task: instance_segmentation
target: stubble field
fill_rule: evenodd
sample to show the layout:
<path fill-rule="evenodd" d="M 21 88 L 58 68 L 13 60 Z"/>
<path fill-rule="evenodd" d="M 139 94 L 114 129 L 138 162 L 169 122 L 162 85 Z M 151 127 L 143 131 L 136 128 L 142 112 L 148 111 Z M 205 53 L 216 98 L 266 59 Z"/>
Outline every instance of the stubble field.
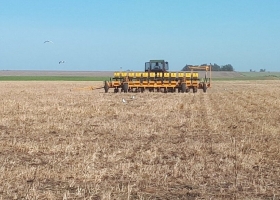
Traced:
<path fill-rule="evenodd" d="M 168 93 L 120 93 L 116 94 L 112 92 L 105 94 L 103 90 L 74 90 L 72 88 L 103 84 L 100 82 L 42 82 L 0 82 L 0 199 L 212 199 L 280 199 L 280 130 L 279 126 L 280 116 L 280 81 L 226 81 L 214 82 L 212 88 L 205 94 L 200 91 L 196 94 Z M 127 99 L 126 103 L 122 103 L 122 98 Z M 131 99 L 132 94 L 135 98 Z"/>

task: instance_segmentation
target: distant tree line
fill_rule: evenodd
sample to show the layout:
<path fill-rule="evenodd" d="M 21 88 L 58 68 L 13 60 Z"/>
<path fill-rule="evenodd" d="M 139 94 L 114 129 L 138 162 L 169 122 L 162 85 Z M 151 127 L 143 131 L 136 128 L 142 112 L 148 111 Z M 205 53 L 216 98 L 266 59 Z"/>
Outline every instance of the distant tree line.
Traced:
<path fill-rule="evenodd" d="M 260 72 L 266 72 L 266 69 L 260 69 L 259 73 Z M 254 70 L 250 69 L 250 72 L 257 72 Z"/>
<path fill-rule="evenodd" d="M 210 63 L 211 67 L 211 70 L 214 71 L 234 71 L 234 69 L 232 65 L 230 64 L 228 64 L 220 66 L 218 64 L 214 63 L 213 65 L 211 64 Z M 191 71 L 190 67 L 194 66 L 192 65 L 185 65 L 181 71 Z M 201 64 L 203 65 L 199 65 L 202 66 L 207 66 L 207 64 Z M 195 70 L 198 71 L 200 70 Z"/>

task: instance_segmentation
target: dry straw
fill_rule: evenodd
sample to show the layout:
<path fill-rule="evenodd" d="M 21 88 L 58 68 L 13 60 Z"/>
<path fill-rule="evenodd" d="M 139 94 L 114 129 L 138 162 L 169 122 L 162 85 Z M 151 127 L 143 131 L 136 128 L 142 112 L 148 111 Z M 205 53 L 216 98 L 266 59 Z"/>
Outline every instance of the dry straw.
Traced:
<path fill-rule="evenodd" d="M 213 87 L 205 94 L 200 91 L 196 94 L 158 93 L 116 94 L 112 92 L 105 94 L 103 90 L 70 91 L 71 87 L 88 87 L 90 82 L 0 82 L 0 199 L 171 199 L 280 199 L 280 185 L 279 156 L 280 81 L 228 81 L 226 82 L 215 82 Z M 123 98 L 128 103 L 122 103 Z"/>

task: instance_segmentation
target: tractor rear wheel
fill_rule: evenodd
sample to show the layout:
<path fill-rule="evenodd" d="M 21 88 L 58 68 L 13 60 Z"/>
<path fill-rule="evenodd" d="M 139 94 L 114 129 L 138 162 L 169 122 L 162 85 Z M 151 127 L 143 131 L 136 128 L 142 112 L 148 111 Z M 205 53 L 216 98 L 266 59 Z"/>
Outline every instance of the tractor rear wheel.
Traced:
<path fill-rule="evenodd" d="M 124 93 L 127 93 L 128 91 L 128 83 L 124 83 L 123 85 L 123 89 Z"/>
<path fill-rule="evenodd" d="M 109 87 L 108 82 L 106 80 L 104 83 L 104 87 L 105 93 L 108 93 Z"/>
<path fill-rule="evenodd" d="M 186 83 L 182 83 L 181 86 L 181 92 L 184 93 L 186 92 Z"/>

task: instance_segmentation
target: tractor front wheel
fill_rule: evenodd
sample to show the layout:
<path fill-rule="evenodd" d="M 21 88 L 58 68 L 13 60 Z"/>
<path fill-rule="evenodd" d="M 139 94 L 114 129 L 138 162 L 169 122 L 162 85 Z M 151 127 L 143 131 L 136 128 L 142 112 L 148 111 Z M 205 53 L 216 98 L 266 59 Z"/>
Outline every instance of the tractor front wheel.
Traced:
<path fill-rule="evenodd" d="M 128 83 L 124 83 L 123 85 L 123 89 L 124 93 L 127 93 L 128 91 Z"/>
<path fill-rule="evenodd" d="M 206 93 L 207 87 L 206 83 L 203 83 L 203 92 Z"/>
<path fill-rule="evenodd" d="M 184 93 L 185 93 L 187 89 L 186 88 L 186 83 L 182 83 L 181 86 L 181 92 Z"/>

